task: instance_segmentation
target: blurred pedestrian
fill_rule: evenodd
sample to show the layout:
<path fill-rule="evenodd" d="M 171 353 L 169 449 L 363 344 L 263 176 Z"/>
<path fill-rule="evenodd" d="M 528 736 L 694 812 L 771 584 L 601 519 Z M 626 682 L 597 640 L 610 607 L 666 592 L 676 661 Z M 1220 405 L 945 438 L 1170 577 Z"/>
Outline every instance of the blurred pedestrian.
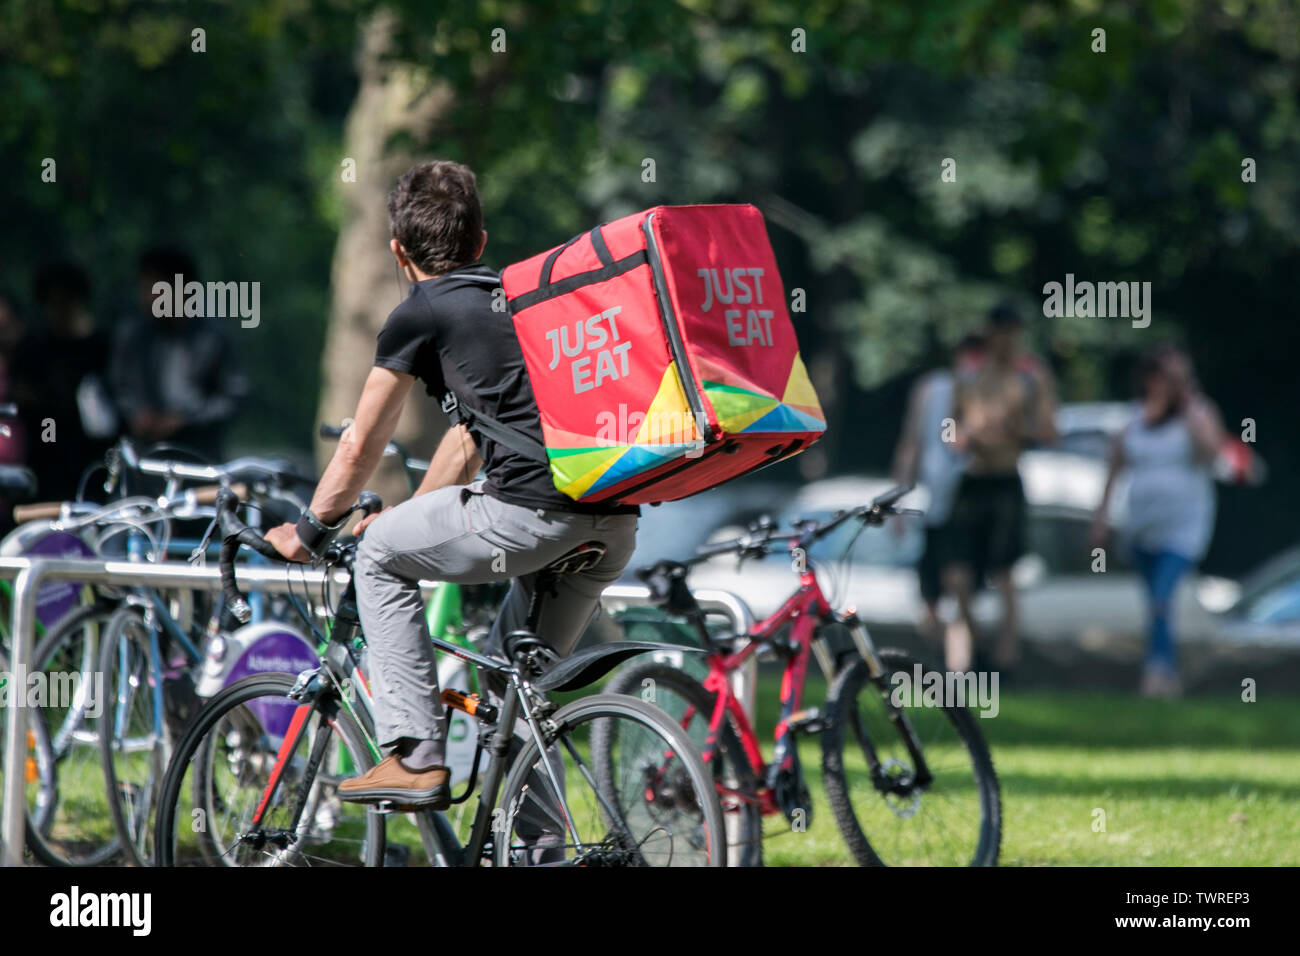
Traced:
<path fill-rule="evenodd" d="M 1109 471 L 1102 498 L 1093 519 L 1092 536 L 1094 547 L 1106 546 L 1109 535 L 1108 508 L 1117 473 L 1127 468 L 1130 480 L 1121 545 L 1129 548 L 1145 585 L 1149 610 L 1149 639 L 1139 691 L 1146 696 L 1177 696 L 1181 690 L 1173 617 L 1174 599 L 1179 581 L 1204 557 L 1213 532 L 1216 504 L 1212 467 L 1227 439 L 1217 407 L 1199 390 L 1188 355 L 1173 345 L 1159 345 L 1139 359 L 1137 380 L 1140 404 L 1131 422 L 1117 436 L 1112 447 Z"/>
<path fill-rule="evenodd" d="M 967 456 L 968 465 L 958 484 L 952 508 L 949 558 L 942 575 L 944 587 L 956 597 L 966 633 L 950 628 L 946 636 L 947 669 L 964 672 L 972 668 L 977 630 L 972 612 L 973 598 L 986 574 L 1001 596 L 1002 610 L 992 664 L 1005 672 L 1019 662 L 1019 615 L 1011 569 L 1024 550 L 1026 506 L 1018 465 L 1021 452 L 1030 445 L 1055 441 L 1055 388 L 1045 364 L 1021 348 L 1023 322 L 1014 307 L 1003 303 L 990 311 L 982 360 L 955 377 L 954 408 L 956 449 Z"/>
<path fill-rule="evenodd" d="M 145 444 L 164 442 L 192 451 L 211 462 L 223 457 L 225 433 L 248 387 L 228 332 L 212 316 L 186 316 L 183 309 L 155 309 L 155 303 L 164 292 L 154 291 L 160 282 L 170 289 L 198 279 L 194 261 L 184 250 L 172 247 L 155 247 L 140 256 L 137 273 L 139 312 L 123 321 L 115 339 L 110 367 L 114 398 L 131 437 Z M 180 311 L 178 315 L 157 314 Z"/>
<path fill-rule="evenodd" d="M 910 391 L 905 418 L 894 457 L 893 478 L 899 484 L 919 483 L 927 490 L 928 500 L 924 522 L 924 546 L 916 569 L 925 610 L 920 629 L 927 637 L 939 638 L 944 626 L 939 617 L 939 604 L 942 594 L 941 571 L 947 559 L 951 509 L 956 490 L 965 466 L 965 458 L 956 451 L 952 428 L 955 377 L 980 364 L 985 345 L 982 334 L 968 334 L 958 344 L 953 354 L 951 365 L 934 369 L 918 378 Z"/>
<path fill-rule="evenodd" d="M 52 500 L 71 498 L 76 494 L 82 473 L 105 453 L 115 426 L 104 383 L 107 338 L 98 328 L 90 308 L 91 290 L 88 274 L 73 262 L 51 262 L 37 271 L 33 289 L 39 320 L 22 334 L 10 364 L 12 392 L 27 438 L 27 461 L 37 477 L 39 495 Z"/>

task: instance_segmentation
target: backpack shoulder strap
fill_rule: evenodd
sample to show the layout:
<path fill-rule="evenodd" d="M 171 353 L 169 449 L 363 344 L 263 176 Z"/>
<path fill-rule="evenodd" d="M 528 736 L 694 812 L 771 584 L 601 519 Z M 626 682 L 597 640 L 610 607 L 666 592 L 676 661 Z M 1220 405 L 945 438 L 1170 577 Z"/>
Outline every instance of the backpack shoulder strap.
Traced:
<path fill-rule="evenodd" d="M 441 407 L 453 425 L 464 424 L 470 431 L 476 431 L 494 441 L 542 464 L 549 464 L 549 458 L 543 445 L 517 427 L 502 422 L 492 417 L 474 410 L 461 403 L 455 392 L 448 390 L 443 399 Z"/>
<path fill-rule="evenodd" d="M 542 464 L 549 464 L 549 458 L 543 445 L 517 427 L 503 423 L 492 417 L 472 409 L 460 402 L 455 392 L 449 389 L 442 400 L 441 407 L 448 417 L 452 425 L 463 424 L 472 431 L 476 431 L 494 441 Z M 460 275 L 459 279 L 494 287 L 501 285 L 500 275 L 485 276 L 478 275 Z"/>

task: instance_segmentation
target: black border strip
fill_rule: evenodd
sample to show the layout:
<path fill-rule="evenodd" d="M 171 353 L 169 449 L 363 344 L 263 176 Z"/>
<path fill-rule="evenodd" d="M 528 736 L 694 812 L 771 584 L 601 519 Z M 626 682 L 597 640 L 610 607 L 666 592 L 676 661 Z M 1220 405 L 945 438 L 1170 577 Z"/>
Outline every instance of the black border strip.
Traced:
<path fill-rule="evenodd" d="M 532 292 L 521 295 L 509 300 L 510 311 L 513 315 L 540 303 L 573 291 L 584 286 L 601 282 L 619 276 L 649 261 L 648 253 L 643 249 L 623 258 L 613 261 L 611 265 L 572 276 L 549 284 Z"/>
<path fill-rule="evenodd" d="M 641 227 L 645 237 L 662 326 L 678 371 L 679 380 L 696 421 L 696 426 L 706 443 L 712 443 L 719 437 L 710 425 L 699 386 L 695 378 L 672 305 L 652 224 L 655 213 L 651 211 L 642 222 Z"/>

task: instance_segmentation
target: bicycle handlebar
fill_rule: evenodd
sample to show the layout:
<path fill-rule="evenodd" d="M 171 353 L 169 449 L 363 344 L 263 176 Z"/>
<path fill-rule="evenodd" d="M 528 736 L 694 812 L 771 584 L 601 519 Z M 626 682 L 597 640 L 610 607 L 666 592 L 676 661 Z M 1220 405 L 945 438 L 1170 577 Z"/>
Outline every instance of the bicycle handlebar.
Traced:
<path fill-rule="evenodd" d="M 222 537 L 219 555 L 219 567 L 223 597 L 228 608 L 241 624 L 246 624 L 251 618 L 251 609 L 245 597 L 239 590 L 235 579 L 234 559 L 240 545 L 244 544 L 271 560 L 287 564 L 287 559 L 283 556 L 255 530 L 251 528 L 238 517 L 236 510 L 239 501 L 232 492 L 222 489 L 216 496 L 217 521 Z"/>
<path fill-rule="evenodd" d="M 246 598 L 239 589 L 235 578 L 234 561 L 240 545 L 245 545 L 270 560 L 286 564 L 290 562 L 255 529 L 250 527 L 238 517 L 236 510 L 239 502 L 233 492 L 224 487 L 215 494 L 216 520 L 221 532 L 221 544 L 219 554 L 219 568 L 223 598 L 231 612 L 242 625 L 251 620 L 251 609 Z M 372 492 L 363 492 L 356 503 L 339 519 L 340 523 L 359 510 L 366 516 L 383 510 L 382 500 Z"/>
<path fill-rule="evenodd" d="M 698 547 L 695 555 L 681 562 L 689 567 L 721 554 L 735 553 L 742 557 L 760 557 L 772 552 L 771 541 L 780 538 L 790 538 L 790 549 L 797 547 L 805 548 L 825 536 L 845 522 L 855 518 L 871 524 L 879 524 L 892 515 L 919 515 L 924 513 L 916 509 L 897 509 L 894 504 L 913 490 L 914 484 L 899 485 L 883 493 L 867 504 L 851 509 L 840 510 L 824 522 L 799 522 L 795 528 L 784 530 L 773 524 L 760 527 L 741 537 Z"/>
<path fill-rule="evenodd" d="M 37 502 L 15 506 L 11 511 L 16 525 L 38 520 L 58 520 L 65 518 L 65 508 L 67 519 L 75 518 L 84 523 L 111 518 L 122 508 L 121 503 L 112 501 L 104 504 L 89 502 Z M 174 496 L 156 501 L 158 510 L 166 512 L 185 507 L 193 508 L 214 505 L 221 488 L 218 484 L 188 489 Z M 237 483 L 229 487 L 240 500 L 248 497 L 249 489 L 244 483 Z M 140 501 L 132 499 L 133 504 L 140 506 Z"/>

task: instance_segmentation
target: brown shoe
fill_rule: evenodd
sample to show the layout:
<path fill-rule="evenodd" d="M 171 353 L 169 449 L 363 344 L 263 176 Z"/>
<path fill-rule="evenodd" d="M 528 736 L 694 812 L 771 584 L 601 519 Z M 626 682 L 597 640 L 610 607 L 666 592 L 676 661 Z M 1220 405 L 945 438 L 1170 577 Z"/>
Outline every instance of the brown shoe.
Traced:
<path fill-rule="evenodd" d="M 375 803 L 390 801 L 399 809 L 406 808 L 444 810 L 450 806 L 449 770 L 444 767 L 434 767 L 418 773 L 411 771 L 401 764 L 397 755 L 391 755 L 361 776 L 345 780 L 338 785 L 338 794 L 341 800 L 359 803 Z"/>

